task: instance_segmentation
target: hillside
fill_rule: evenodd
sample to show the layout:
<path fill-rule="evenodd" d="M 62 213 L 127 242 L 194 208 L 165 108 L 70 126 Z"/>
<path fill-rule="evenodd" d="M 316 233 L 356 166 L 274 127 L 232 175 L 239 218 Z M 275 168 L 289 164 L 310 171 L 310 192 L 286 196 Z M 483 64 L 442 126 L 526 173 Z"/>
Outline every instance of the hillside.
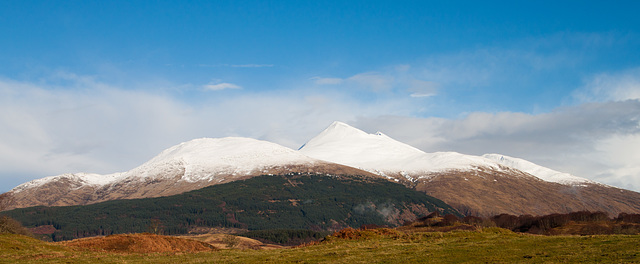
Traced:
<path fill-rule="evenodd" d="M 446 214 L 458 212 L 439 200 L 384 179 L 341 175 L 311 174 L 286 174 L 288 175 L 261 176 L 208 187 L 174 196 L 154 198 L 111 201 L 82 206 L 54 207 L 33 207 L 1 212 L 15 219 L 27 227 L 49 226 L 50 232 L 42 232 L 55 241 L 89 236 L 152 231 L 167 234 L 185 234 L 196 227 L 232 227 L 252 230 L 269 229 L 292 229 L 337 230 L 346 227 L 358 227 L 367 224 L 396 226 L 436 211 Z"/>

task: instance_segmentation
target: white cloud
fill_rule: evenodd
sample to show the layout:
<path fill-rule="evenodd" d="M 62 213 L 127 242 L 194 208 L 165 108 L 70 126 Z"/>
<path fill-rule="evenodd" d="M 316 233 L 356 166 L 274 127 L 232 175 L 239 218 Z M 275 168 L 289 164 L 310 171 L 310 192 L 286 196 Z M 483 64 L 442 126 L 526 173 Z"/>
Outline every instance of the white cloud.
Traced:
<path fill-rule="evenodd" d="M 640 163 L 638 163 L 638 157 L 640 157 L 640 134 L 633 134 L 629 135 L 613 135 L 608 138 L 595 142 L 598 156 L 602 163 L 607 164 L 608 168 L 599 172 L 595 179 L 599 181 L 611 183 L 613 185 L 637 190 L 640 189 Z"/>
<path fill-rule="evenodd" d="M 216 91 L 228 89 L 242 89 L 242 87 L 235 84 L 229 83 L 220 83 L 216 84 L 210 84 L 204 85 L 204 89 L 207 90 L 212 91 Z"/>
<path fill-rule="evenodd" d="M 427 97 L 431 97 L 437 95 L 434 93 L 414 93 L 410 94 L 410 96 L 416 98 Z"/>
<path fill-rule="evenodd" d="M 429 97 L 437 95 L 437 91 L 439 86 L 437 83 L 419 80 L 415 79 L 412 79 L 408 81 L 409 83 L 409 87 L 408 91 L 411 92 L 410 96 L 413 97 Z"/>
<path fill-rule="evenodd" d="M 583 102 L 600 101 L 606 101 L 611 100 L 616 101 L 632 99 L 640 99 L 640 68 L 636 68 L 615 73 L 604 73 L 598 74 L 587 81 L 587 84 L 581 89 L 574 92 L 574 96 L 579 100 Z"/>

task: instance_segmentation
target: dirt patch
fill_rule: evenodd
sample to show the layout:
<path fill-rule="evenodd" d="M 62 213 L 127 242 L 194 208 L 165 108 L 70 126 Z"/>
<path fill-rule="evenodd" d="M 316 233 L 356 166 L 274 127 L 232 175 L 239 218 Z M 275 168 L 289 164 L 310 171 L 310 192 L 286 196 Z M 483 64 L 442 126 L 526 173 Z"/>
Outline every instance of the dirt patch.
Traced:
<path fill-rule="evenodd" d="M 188 252 L 190 253 L 216 250 L 214 246 L 204 242 L 176 237 L 164 236 L 152 234 L 120 234 L 118 235 L 112 235 L 104 237 L 96 237 L 76 239 L 71 241 L 57 242 L 63 245 L 99 251 L 103 251 L 123 253 L 155 253 L 178 252 Z"/>

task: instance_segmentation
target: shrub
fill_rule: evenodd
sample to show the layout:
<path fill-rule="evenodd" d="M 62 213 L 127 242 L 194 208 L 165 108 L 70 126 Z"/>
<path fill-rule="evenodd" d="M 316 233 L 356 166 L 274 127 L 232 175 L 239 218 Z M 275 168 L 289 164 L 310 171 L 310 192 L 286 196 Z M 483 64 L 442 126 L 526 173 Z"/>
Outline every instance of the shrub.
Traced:
<path fill-rule="evenodd" d="M 484 219 L 479 217 L 473 216 L 465 216 L 462 220 L 463 223 L 471 225 L 479 225 L 483 223 Z"/>
<path fill-rule="evenodd" d="M 576 212 L 569 213 L 570 221 L 583 222 L 593 222 L 609 220 L 608 215 L 604 212 L 597 212 L 584 211 L 580 211 Z"/>
<path fill-rule="evenodd" d="M 615 221 L 619 222 L 634 223 L 640 223 L 640 214 L 636 214 L 620 213 L 616 219 L 615 217 Z"/>
<path fill-rule="evenodd" d="M 446 226 L 452 225 L 460 222 L 460 218 L 452 214 L 448 214 L 443 217 L 443 224 Z"/>
<path fill-rule="evenodd" d="M 227 234 L 225 234 L 225 235 L 222 240 L 222 241 L 228 249 L 229 248 L 233 248 L 238 245 L 240 241 L 239 238 L 233 235 Z"/>
<path fill-rule="evenodd" d="M 18 234 L 23 235 L 32 236 L 31 232 L 27 229 L 22 226 L 19 222 L 11 218 L 4 216 L 0 216 L 0 234 L 6 234 L 4 233 L 14 234 Z"/>
<path fill-rule="evenodd" d="M 512 230 L 516 229 L 519 225 L 518 217 L 514 215 L 505 214 L 501 214 L 491 218 L 491 219 L 496 225 L 498 227 L 507 229 Z"/>

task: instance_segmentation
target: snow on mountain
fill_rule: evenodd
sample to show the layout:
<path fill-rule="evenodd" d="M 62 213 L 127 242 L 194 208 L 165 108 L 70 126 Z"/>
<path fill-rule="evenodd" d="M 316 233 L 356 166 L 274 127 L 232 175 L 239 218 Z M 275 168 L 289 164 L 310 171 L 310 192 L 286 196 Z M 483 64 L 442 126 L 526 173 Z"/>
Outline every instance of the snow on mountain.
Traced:
<path fill-rule="evenodd" d="M 73 188 L 78 188 L 85 185 L 105 185 L 113 182 L 120 178 L 121 173 L 119 173 L 104 175 L 88 173 L 68 173 L 60 175 L 47 177 L 30 181 L 31 182 L 24 183 L 16 187 L 11 190 L 13 192 L 19 192 L 26 189 L 38 187 L 51 182 L 56 181 L 63 180 L 67 180 L 76 184 Z"/>
<path fill-rule="evenodd" d="M 128 173 L 142 177 L 152 177 L 158 175 L 161 171 L 177 167 L 184 167 L 185 171 L 183 179 L 191 182 L 205 180 L 212 180 L 216 175 L 225 174 L 241 174 L 272 167 L 294 164 L 313 164 L 315 160 L 293 150 L 274 143 L 248 138 L 229 137 L 216 139 L 206 138 L 192 140 L 167 149 L 146 163 Z"/>
<path fill-rule="evenodd" d="M 444 152 L 426 153 L 418 149 L 395 140 L 379 132 L 372 135 L 341 122 L 334 122 L 328 128 L 301 147 L 299 151 L 308 156 L 315 158 L 362 169 L 379 174 L 399 173 L 409 178 L 423 177 L 427 174 L 456 170 L 463 171 L 485 168 L 500 171 L 504 168 L 510 168 L 528 173 L 545 181 L 571 185 L 595 182 L 568 174 L 555 171 L 521 159 L 513 158 L 497 154 L 491 154 L 480 156 L 466 155 L 454 152 Z"/>
<path fill-rule="evenodd" d="M 248 138 L 229 137 L 225 138 L 201 138 L 182 143 L 165 150 L 155 157 L 142 165 L 127 172 L 104 175 L 85 173 L 66 174 L 48 177 L 31 181 L 18 186 L 11 191 L 15 193 L 30 188 L 38 187 L 50 182 L 65 179 L 69 180 L 80 187 L 85 185 L 104 186 L 125 180 L 132 181 L 142 181 L 156 178 L 169 177 L 182 173 L 182 180 L 187 182 L 212 181 L 219 175 L 239 175 L 281 166 L 301 164 L 313 164 L 318 161 L 308 157 L 294 150 L 269 142 Z"/>
<path fill-rule="evenodd" d="M 451 170 L 470 170 L 480 167 L 500 169 L 496 162 L 480 157 L 451 152 L 426 153 L 418 149 L 395 140 L 379 132 L 372 135 L 341 122 L 333 122 L 328 128 L 301 147 L 299 151 L 307 156 L 349 166 L 355 167 L 379 174 L 391 173 L 412 174 L 419 174 L 441 172 Z"/>
<path fill-rule="evenodd" d="M 533 163 L 528 161 L 499 154 L 486 154 L 481 157 L 483 157 L 497 162 L 500 164 L 526 172 L 539 178 L 545 181 L 558 183 L 568 185 L 580 185 L 585 183 L 596 184 L 600 184 L 588 179 L 575 176 L 568 173 L 559 172 Z"/>

